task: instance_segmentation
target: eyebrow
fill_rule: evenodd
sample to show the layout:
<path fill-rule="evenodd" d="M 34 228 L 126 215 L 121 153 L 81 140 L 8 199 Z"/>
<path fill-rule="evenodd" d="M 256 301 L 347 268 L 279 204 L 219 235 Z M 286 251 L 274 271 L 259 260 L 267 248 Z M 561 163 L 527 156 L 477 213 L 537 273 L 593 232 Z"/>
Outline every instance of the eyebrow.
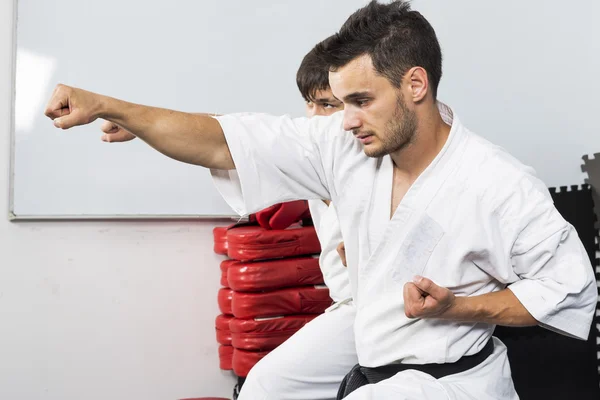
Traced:
<path fill-rule="evenodd" d="M 329 103 L 340 102 L 340 100 L 335 97 L 331 96 L 333 97 L 329 97 L 315 98 L 313 101 L 313 102 L 322 104 L 323 103 Z"/>
<path fill-rule="evenodd" d="M 362 91 L 364 92 L 355 92 L 348 95 L 343 98 L 343 101 L 346 103 L 350 103 L 348 102 L 354 101 L 360 98 L 371 97 L 370 93 L 366 91 Z"/>

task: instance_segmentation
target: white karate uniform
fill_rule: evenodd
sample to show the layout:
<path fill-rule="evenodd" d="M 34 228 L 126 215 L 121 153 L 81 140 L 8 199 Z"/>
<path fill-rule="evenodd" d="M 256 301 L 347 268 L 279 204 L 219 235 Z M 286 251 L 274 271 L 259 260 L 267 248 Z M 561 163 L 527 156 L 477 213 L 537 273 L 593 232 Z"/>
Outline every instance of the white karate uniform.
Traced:
<path fill-rule="evenodd" d="M 351 301 L 351 293 L 348 270 L 341 262 L 337 248 L 339 244 L 343 239 L 340 229 L 336 211 L 332 202 L 328 207 L 322 200 L 309 200 L 309 207 L 317 235 L 321 245 L 321 253 L 319 258 L 319 262 L 325 283 L 329 289 L 330 296 L 335 303 L 333 307 L 340 303 Z"/>
<path fill-rule="evenodd" d="M 588 336 L 597 300 L 596 283 L 588 257 L 574 229 L 557 211 L 545 186 L 534 173 L 503 150 L 466 129 L 451 109 L 440 103 L 440 114 L 451 127 L 450 134 L 442 150 L 409 189 L 390 220 L 393 167 L 391 157 L 371 158 L 364 155 L 361 144 L 342 128 L 342 111 L 332 116 L 295 119 L 258 114 L 241 114 L 218 117 L 237 169 L 237 174 L 226 171 L 212 171 L 216 185 L 230 206 L 242 216 L 275 203 L 297 199 L 331 199 L 335 205 L 345 243 L 352 294 L 356 309 L 354 336 L 359 363 L 369 368 L 397 362 L 420 364 L 454 362 L 463 356 L 477 353 L 492 336 L 494 326 L 482 323 L 465 323 L 432 319 L 409 319 L 404 314 L 403 285 L 417 275 L 425 276 L 459 296 L 473 296 L 509 288 L 542 326 L 582 339 Z M 406 371 L 375 385 L 367 385 L 350 395 L 348 399 L 517 399 L 504 346 L 496 339 L 494 353 L 483 363 L 468 371 L 437 380 L 416 371 Z"/>
<path fill-rule="evenodd" d="M 333 203 L 328 206 L 321 200 L 310 200 L 309 206 L 315 227 L 322 249 L 319 260 L 325 283 L 328 287 L 334 303 L 327 311 L 301 329 L 289 339 L 262 359 L 252 368 L 243 385 L 239 400 L 259 399 L 286 400 L 319 400 L 335 398 L 341 381 L 349 370 L 358 363 L 353 330 L 355 308 L 351 301 L 351 293 L 347 268 L 341 262 L 336 246 L 343 241 Z"/>
<path fill-rule="evenodd" d="M 251 369 L 244 383 L 238 400 L 328 400 L 335 399 L 340 383 L 353 366 L 358 363 L 354 338 L 354 324 L 356 309 L 351 302 L 339 303 L 335 308 L 320 315 L 310 322 L 262 359 Z"/>

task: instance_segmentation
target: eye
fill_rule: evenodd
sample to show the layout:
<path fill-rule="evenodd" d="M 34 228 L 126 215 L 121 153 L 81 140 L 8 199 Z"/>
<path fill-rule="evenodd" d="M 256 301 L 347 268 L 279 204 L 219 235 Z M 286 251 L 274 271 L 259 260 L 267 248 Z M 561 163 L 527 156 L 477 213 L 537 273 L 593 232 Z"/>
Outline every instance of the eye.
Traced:
<path fill-rule="evenodd" d="M 327 109 L 331 108 L 335 108 L 335 105 L 334 105 L 330 103 L 323 103 L 323 108 Z"/>
<path fill-rule="evenodd" d="M 356 102 L 357 105 L 361 107 L 368 105 L 369 101 L 369 99 L 357 99 Z"/>

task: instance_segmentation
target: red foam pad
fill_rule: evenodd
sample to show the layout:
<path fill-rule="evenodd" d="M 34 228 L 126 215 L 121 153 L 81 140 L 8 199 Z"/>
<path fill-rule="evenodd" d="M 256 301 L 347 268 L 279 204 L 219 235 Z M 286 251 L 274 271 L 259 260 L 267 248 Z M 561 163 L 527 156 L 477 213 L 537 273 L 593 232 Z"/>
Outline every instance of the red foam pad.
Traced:
<path fill-rule="evenodd" d="M 294 223 L 301 220 L 304 216 L 306 214 L 310 215 L 308 203 L 305 199 L 276 204 L 256 213 L 256 219 L 260 226 L 266 229 L 285 229 Z"/>
<path fill-rule="evenodd" d="M 285 230 L 267 230 L 258 226 L 240 226 L 232 228 L 227 231 L 228 255 L 231 258 L 243 261 L 299 256 L 303 255 L 318 254 L 321 250 L 319 241 L 313 226 L 304 227 L 297 224 Z"/>
<path fill-rule="evenodd" d="M 232 304 L 233 290 L 226 288 L 221 288 L 218 292 L 218 303 L 219 309 L 222 314 L 229 314 L 229 315 L 233 314 L 232 309 Z"/>
<path fill-rule="evenodd" d="M 220 284 L 220 285 L 224 287 L 228 287 L 227 274 L 227 272 L 225 271 L 221 271 Z"/>
<path fill-rule="evenodd" d="M 269 260 L 250 262 L 228 263 L 227 280 L 228 286 L 237 291 L 253 291 L 270 290 L 303 285 L 313 285 L 322 284 L 324 281 L 319 265 L 319 259 L 315 257 L 296 257 L 274 260 Z"/>
<path fill-rule="evenodd" d="M 215 227 L 213 230 L 214 245 L 213 248 L 214 252 L 218 254 L 227 255 L 227 231 L 228 227 Z"/>
<path fill-rule="evenodd" d="M 228 283 L 228 270 L 231 266 L 238 265 L 240 262 L 237 260 L 226 259 L 228 260 L 223 260 L 220 264 L 221 275 L 220 284 L 225 287 L 230 287 Z"/>
<path fill-rule="evenodd" d="M 218 349 L 219 355 L 220 369 L 225 370 L 232 370 L 233 368 L 232 364 L 233 358 L 234 349 L 232 346 L 228 346 L 220 345 Z"/>
<path fill-rule="evenodd" d="M 222 345 L 232 345 L 232 333 L 229 326 L 230 322 L 233 318 L 232 316 L 228 315 L 221 314 L 216 317 L 215 321 L 215 325 L 217 342 Z"/>
<path fill-rule="evenodd" d="M 234 348 L 232 364 L 233 370 L 236 375 L 240 377 L 246 377 L 251 369 L 256 363 L 271 351 L 266 351 L 254 352 L 242 350 Z"/>
<path fill-rule="evenodd" d="M 233 318 L 229 320 L 229 325 L 233 347 L 240 349 L 254 351 L 259 351 L 272 350 L 281 344 L 311 320 L 317 316 L 317 313 L 312 315 L 298 315 L 260 319 L 243 319 Z"/>
<path fill-rule="evenodd" d="M 322 287 L 307 286 L 303 287 L 289 288 L 265 292 L 256 293 L 246 292 L 234 292 L 231 304 L 232 313 L 236 318 L 246 318 L 266 317 L 299 314 L 316 314 L 321 313 L 332 304 L 327 287 Z"/>

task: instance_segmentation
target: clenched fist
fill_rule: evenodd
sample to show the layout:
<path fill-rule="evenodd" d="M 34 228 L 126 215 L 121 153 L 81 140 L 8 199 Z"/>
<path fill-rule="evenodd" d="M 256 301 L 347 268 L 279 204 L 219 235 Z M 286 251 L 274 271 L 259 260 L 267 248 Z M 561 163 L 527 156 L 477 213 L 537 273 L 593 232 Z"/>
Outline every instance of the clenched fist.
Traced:
<path fill-rule="evenodd" d="M 45 111 L 45 115 L 52 119 L 56 127 L 66 129 L 76 126 L 88 124 L 97 119 L 102 105 L 101 102 L 102 96 L 91 92 L 59 84 L 55 89 L 47 106 Z"/>
<path fill-rule="evenodd" d="M 102 124 L 101 129 L 104 133 L 101 138 L 102 141 L 107 142 L 124 142 L 129 141 L 136 138 L 135 135 L 116 124 L 109 121 L 106 121 Z"/>
<path fill-rule="evenodd" d="M 454 294 L 448 289 L 437 285 L 429 279 L 418 276 L 412 281 L 405 284 L 403 293 L 405 306 L 405 313 L 408 318 L 443 318 L 444 314 L 455 304 L 456 299 Z"/>

